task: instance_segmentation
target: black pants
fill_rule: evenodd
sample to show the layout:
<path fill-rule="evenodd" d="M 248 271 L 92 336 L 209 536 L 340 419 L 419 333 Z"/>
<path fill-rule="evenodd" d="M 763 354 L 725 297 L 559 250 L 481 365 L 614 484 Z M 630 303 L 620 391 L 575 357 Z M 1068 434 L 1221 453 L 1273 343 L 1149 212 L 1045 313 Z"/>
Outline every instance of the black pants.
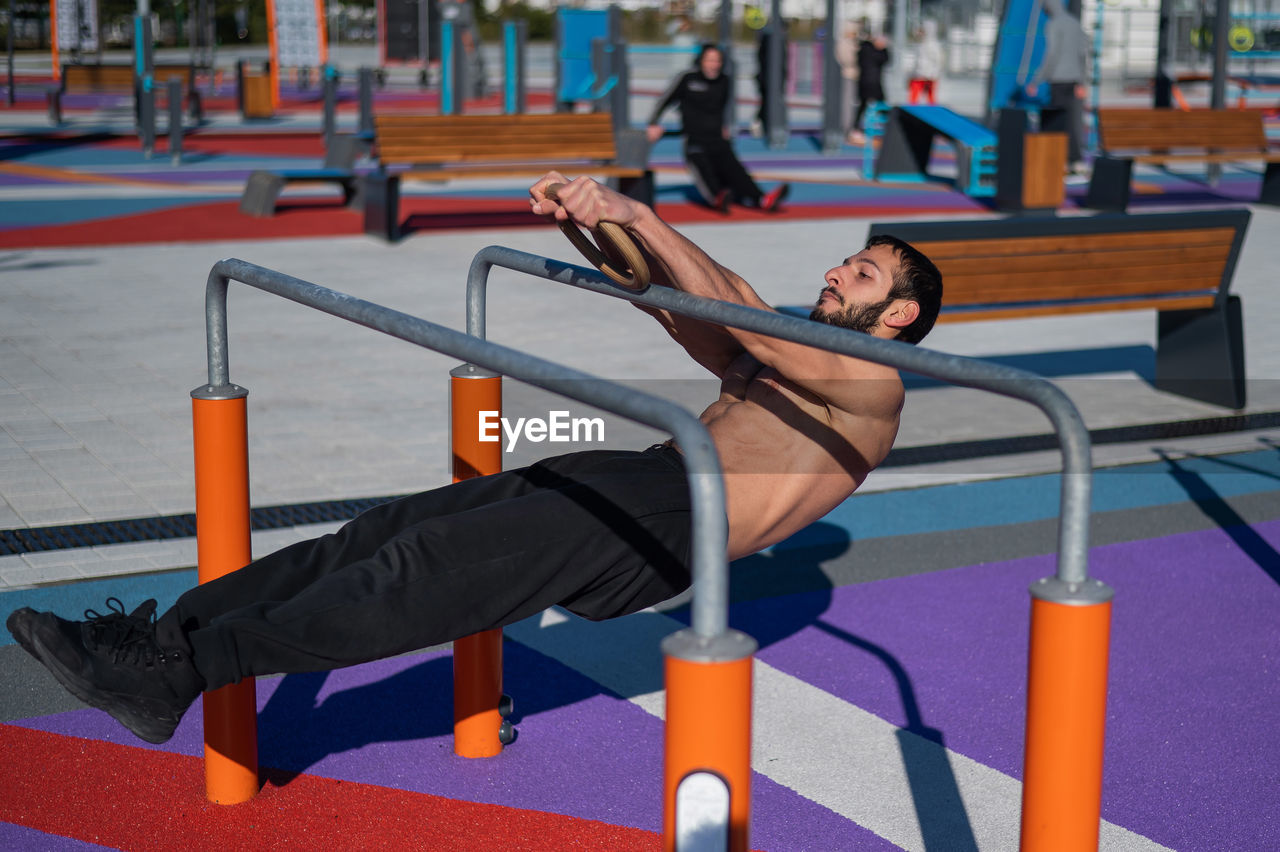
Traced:
<path fill-rule="evenodd" d="M 284 548 L 240 570 L 185 592 L 161 621 L 180 626 L 191 646 L 193 662 L 211 689 L 255 675 L 326 670 L 395 655 L 519 621 L 556 603 L 591 620 L 631 613 L 673 597 L 689 586 L 690 500 L 683 461 L 677 450 L 661 445 L 642 452 L 592 451 L 552 458 L 526 468 L 465 481 L 384 504 L 363 513 L 335 533 Z"/>
<path fill-rule="evenodd" d="M 886 99 L 882 84 L 879 80 L 859 80 L 858 91 L 858 103 L 854 117 L 853 126 L 857 131 L 862 131 L 865 112 L 872 102 L 882 102 Z"/>
<path fill-rule="evenodd" d="M 730 142 L 722 137 L 704 139 L 685 139 L 684 156 L 698 191 L 711 204 L 721 189 L 728 189 L 732 200 L 740 204 L 759 205 L 763 193 L 736 155 Z"/>

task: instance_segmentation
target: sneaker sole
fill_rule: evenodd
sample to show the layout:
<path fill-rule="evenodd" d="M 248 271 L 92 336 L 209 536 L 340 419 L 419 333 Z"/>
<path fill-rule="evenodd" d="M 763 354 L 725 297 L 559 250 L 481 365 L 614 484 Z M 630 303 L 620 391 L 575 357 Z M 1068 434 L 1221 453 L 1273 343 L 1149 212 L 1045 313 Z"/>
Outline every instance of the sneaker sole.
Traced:
<path fill-rule="evenodd" d="M 44 666 L 65 689 L 85 704 L 106 712 L 141 739 L 152 744 L 162 744 L 172 737 L 180 718 L 171 722 L 156 719 L 156 714 L 147 712 L 145 705 L 136 698 L 120 696 L 100 690 L 77 674 L 67 669 L 53 652 L 36 637 L 25 630 L 25 619 L 15 620 L 21 610 L 11 615 L 6 626 L 21 646 Z"/>

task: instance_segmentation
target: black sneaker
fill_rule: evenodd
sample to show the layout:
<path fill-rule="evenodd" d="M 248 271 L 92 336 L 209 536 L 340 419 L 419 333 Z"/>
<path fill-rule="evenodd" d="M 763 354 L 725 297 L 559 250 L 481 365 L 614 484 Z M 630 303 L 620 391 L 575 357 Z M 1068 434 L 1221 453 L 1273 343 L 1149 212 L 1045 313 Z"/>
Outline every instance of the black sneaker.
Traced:
<path fill-rule="evenodd" d="M 90 706 L 106 711 L 144 741 L 157 744 L 169 740 L 186 710 L 203 691 L 204 683 L 192 664 L 187 648 L 161 647 L 156 640 L 155 600 L 148 600 L 128 615 L 119 599 L 109 598 L 106 604 L 111 611 L 105 615 L 86 609 L 86 621 L 70 621 L 25 607 L 10 614 L 6 626 L 19 644 L 43 664 L 68 691 Z"/>
<path fill-rule="evenodd" d="M 772 190 L 763 196 L 760 203 L 761 209 L 767 212 L 777 212 L 780 208 L 782 202 L 788 196 L 790 187 L 788 183 L 780 183 Z"/>

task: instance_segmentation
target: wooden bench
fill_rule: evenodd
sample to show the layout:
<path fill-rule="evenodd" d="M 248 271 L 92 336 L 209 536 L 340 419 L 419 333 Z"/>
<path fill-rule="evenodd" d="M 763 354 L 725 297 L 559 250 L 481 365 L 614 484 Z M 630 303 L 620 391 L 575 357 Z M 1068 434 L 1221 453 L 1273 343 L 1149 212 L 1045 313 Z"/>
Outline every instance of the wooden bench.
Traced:
<path fill-rule="evenodd" d="M 401 178 L 441 182 L 472 179 L 516 177 L 535 178 L 555 168 L 570 177 L 588 176 L 608 179 L 616 189 L 652 204 L 653 176 L 647 164 L 648 144 L 642 129 L 615 134 L 610 113 L 551 113 L 509 115 L 386 115 L 374 117 L 374 155 L 378 168 L 363 179 L 364 232 L 397 241 L 402 233 L 399 208 Z"/>
<path fill-rule="evenodd" d="M 999 220 L 874 223 L 868 234 L 891 234 L 922 250 L 942 271 L 945 292 L 939 322 L 1064 315 L 1153 308 L 1158 311 L 1155 388 L 1235 410 L 1245 406 L 1245 376 L 1241 301 L 1228 292 L 1250 217 L 1248 209 L 1221 209 L 1190 212 L 1133 215 L 1115 214 L 1056 218 L 1022 217 Z"/>
<path fill-rule="evenodd" d="M 1261 111 L 1232 109 L 1220 110 L 1201 110 L 1100 108 L 1096 113 L 1100 156 L 1095 160 L 1085 206 L 1095 209 L 1125 211 L 1130 198 L 1132 171 L 1134 162 L 1166 165 L 1183 162 L 1222 163 L 1259 160 L 1266 164 L 1259 199 L 1263 203 L 1280 204 L 1280 152 L 1269 149 Z"/>
<path fill-rule="evenodd" d="M 135 117 L 138 113 L 137 103 L 138 95 L 135 68 L 132 64 L 64 64 L 58 85 L 47 89 L 48 114 L 52 123 L 58 125 L 62 123 L 62 98 L 68 94 L 114 94 L 133 98 L 135 105 Z M 188 64 L 158 64 L 153 67 L 152 75 L 154 90 L 164 91 L 166 80 L 177 78 L 185 80 L 184 94 L 190 103 L 190 114 L 198 119 L 201 114 L 200 98 L 195 83 L 195 67 Z"/>

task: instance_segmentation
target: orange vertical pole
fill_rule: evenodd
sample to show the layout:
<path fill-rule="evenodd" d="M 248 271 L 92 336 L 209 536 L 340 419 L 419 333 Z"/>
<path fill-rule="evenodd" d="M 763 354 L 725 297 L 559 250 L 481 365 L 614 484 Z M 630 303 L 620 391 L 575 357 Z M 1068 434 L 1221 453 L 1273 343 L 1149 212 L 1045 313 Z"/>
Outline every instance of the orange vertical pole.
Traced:
<path fill-rule="evenodd" d="M 475 758 L 495 756 L 501 752 L 503 719 L 499 707 L 502 697 L 502 632 L 499 628 L 460 638 L 453 643 L 454 675 L 454 750 L 459 756 Z M 501 411 L 501 377 L 468 364 L 451 371 L 451 441 L 453 481 L 500 472 L 502 468 L 501 428 L 482 431 L 481 416 L 496 424 Z"/>
<path fill-rule="evenodd" d="M 274 0 L 266 0 L 266 7 L 269 42 L 269 67 L 268 72 L 270 76 L 271 105 L 274 111 L 280 108 L 280 67 L 275 3 Z"/>
<path fill-rule="evenodd" d="M 752 655 L 757 647 L 753 639 L 735 630 L 709 639 L 685 629 L 664 640 L 666 698 L 663 843 L 665 852 L 674 852 L 682 827 L 677 824 L 677 789 L 682 781 L 693 772 L 707 772 L 719 777 L 729 792 L 728 851 L 745 852 L 749 847 L 751 758 Z"/>
<path fill-rule="evenodd" d="M 50 0 L 50 24 L 51 46 L 52 75 L 55 82 L 61 81 L 61 71 L 59 59 L 58 29 L 57 0 Z M 14 25 L 10 22 L 9 26 Z"/>
<path fill-rule="evenodd" d="M 203 584 L 242 567 L 251 561 L 247 437 L 247 391 L 232 384 L 218 387 L 205 386 L 192 391 L 197 525 L 198 579 Z M 249 678 L 204 694 L 206 793 L 208 800 L 221 804 L 235 804 L 254 798 L 259 788 L 257 755 L 255 679 Z"/>
<path fill-rule="evenodd" d="M 1025 852 L 1096 849 L 1099 838 L 1111 603 L 1112 591 L 1096 580 L 1072 585 L 1052 578 L 1032 585 L 1032 599 L 1021 834 L 1021 849 Z"/>

